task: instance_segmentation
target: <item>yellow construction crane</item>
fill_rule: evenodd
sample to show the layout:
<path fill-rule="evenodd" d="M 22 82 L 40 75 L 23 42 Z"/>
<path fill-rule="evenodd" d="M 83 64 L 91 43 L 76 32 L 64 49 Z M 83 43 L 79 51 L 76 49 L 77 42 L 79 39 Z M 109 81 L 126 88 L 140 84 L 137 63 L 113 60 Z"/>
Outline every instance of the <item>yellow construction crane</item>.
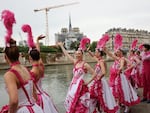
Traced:
<path fill-rule="evenodd" d="M 49 7 L 39 9 L 35 9 L 34 12 L 43 11 L 45 11 L 46 17 L 46 37 L 45 44 L 48 45 L 49 43 L 49 32 L 48 19 L 48 11 L 51 9 L 58 8 L 71 5 L 79 4 L 79 2 L 72 2 L 74 3 L 63 4 Z"/>

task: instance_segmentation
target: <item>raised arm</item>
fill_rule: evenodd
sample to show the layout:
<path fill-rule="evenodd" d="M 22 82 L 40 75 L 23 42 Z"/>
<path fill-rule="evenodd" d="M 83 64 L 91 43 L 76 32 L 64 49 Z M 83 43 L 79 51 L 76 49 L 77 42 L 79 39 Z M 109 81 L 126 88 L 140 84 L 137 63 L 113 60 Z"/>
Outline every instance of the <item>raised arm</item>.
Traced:
<path fill-rule="evenodd" d="M 137 57 L 133 57 L 136 62 L 132 63 L 129 59 L 125 58 L 124 58 L 127 63 L 129 66 L 130 67 L 127 67 L 125 71 L 129 70 L 140 64 L 141 62 Z"/>
<path fill-rule="evenodd" d="M 89 55 L 94 58 L 94 60 L 98 61 L 98 59 L 89 49 L 88 51 Z"/>
<path fill-rule="evenodd" d="M 96 76 L 96 74 L 94 70 L 89 64 L 85 63 L 84 66 L 86 69 L 87 70 L 89 71 L 92 76 L 92 78 L 85 84 L 89 84 L 93 79 L 94 81 L 94 79 Z"/>
<path fill-rule="evenodd" d="M 75 63 L 75 59 L 70 55 L 68 53 L 64 47 L 62 42 L 58 42 L 57 44 L 59 45 L 65 55 L 66 56 L 67 56 L 72 63 Z"/>
<path fill-rule="evenodd" d="M 108 50 L 105 46 L 103 49 L 103 50 L 106 54 L 115 60 L 119 60 L 119 58 L 115 55 L 109 51 Z"/>
<path fill-rule="evenodd" d="M 36 40 L 36 48 L 40 53 L 40 45 L 39 40 L 43 39 L 44 38 L 46 37 L 43 35 L 39 35 Z"/>
<path fill-rule="evenodd" d="M 39 35 L 36 40 L 36 48 L 40 53 L 40 45 L 39 40 L 40 40 L 46 37 L 43 35 Z M 41 58 L 40 58 L 39 62 L 42 64 L 43 64 L 43 62 Z"/>

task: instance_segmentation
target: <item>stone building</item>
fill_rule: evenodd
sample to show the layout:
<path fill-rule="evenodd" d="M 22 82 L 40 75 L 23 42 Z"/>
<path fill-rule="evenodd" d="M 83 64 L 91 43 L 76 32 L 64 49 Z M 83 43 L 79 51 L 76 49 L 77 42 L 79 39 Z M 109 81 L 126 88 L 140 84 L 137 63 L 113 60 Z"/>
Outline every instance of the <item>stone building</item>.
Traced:
<path fill-rule="evenodd" d="M 81 33 L 79 28 L 77 27 L 72 28 L 71 22 L 71 18 L 69 16 L 69 29 L 65 28 L 63 28 L 61 29 L 61 33 L 55 33 L 55 41 L 58 42 L 65 42 L 65 46 L 68 51 L 70 49 L 70 45 L 73 43 L 71 42 L 80 41 L 83 36 L 83 33 Z"/>
<path fill-rule="evenodd" d="M 123 48 L 127 50 L 129 50 L 131 44 L 134 39 L 137 38 L 138 40 L 138 45 L 144 43 L 148 43 L 149 45 L 150 41 L 150 32 L 149 32 L 145 30 L 141 30 L 135 29 L 137 30 L 133 29 L 129 29 L 123 28 L 125 29 L 119 28 L 112 28 L 114 29 L 110 29 L 106 32 L 110 37 L 110 39 L 107 43 L 107 47 L 111 50 L 113 50 L 114 46 L 114 45 L 113 41 L 116 34 L 117 33 L 121 34 L 123 38 Z"/>

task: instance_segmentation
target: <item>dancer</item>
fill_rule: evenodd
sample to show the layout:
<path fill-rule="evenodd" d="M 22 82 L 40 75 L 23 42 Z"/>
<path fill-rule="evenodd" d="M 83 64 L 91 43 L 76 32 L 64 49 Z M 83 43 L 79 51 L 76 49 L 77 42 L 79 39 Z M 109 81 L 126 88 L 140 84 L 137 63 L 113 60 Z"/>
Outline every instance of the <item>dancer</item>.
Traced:
<path fill-rule="evenodd" d="M 4 106 L 0 113 L 43 113 L 43 111 L 40 106 L 37 105 L 33 97 L 33 89 L 34 89 L 33 85 L 33 81 L 32 81 L 30 72 L 27 69 L 27 68 L 20 64 L 19 59 L 19 50 L 17 46 L 16 47 L 16 42 L 15 40 L 11 38 L 12 32 L 12 27 L 15 22 L 14 14 L 10 11 L 8 10 L 4 10 L 2 13 L 2 19 L 7 30 L 7 34 L 5 38 L 6 42 L 6 46 L 4 50 L 4 53 L 5 59 L 10 66 L 10 69 L 4 74 L 4 78 L 6 86 L 6 89 L 8 93 L 9 97 L 9 104 L 8 106 Z"/>
<path fill-rule="evenodd" d="M 23 31 L 28 33 L 28 39 L 27 43 L 28 41 L 29 51 L 29 59 L 32 65 L 31 73 L 33 77 L 34 81 L 34 82 L 36 89 L 38 95 L 37 102 L 42 108 L 44 112 L 45 113 L 58 113 L 54 104 L 51 97 L 42 89 L 42 80 L 44 77 L 44 65 L 41 58 L 40 57 L 40 49 L 39 40 L 43 39 L 45 36 L 42 35 L 38 36 L 36 46 L 34 43 L 32 35 L 31 27 L 27 24 L 26 24 L 22 26 L 22 29 Z"/>
<path fill-rule="evenodd" d="M 136 46 L 138 41 L 137 39 L 134 39 L 131 44 L 131 49 L 130 47 L 129 55 L 127 60 L 129 60 L 127 65 L 127 69 L 125 70 L 125 74 L 131 83 L 131 85 L 135 88 L 133 89 L 137 92 L 139 80 L 138 79 L 138 75 L 139 77 L 138 72 L 139 71 L 137 67 L 139 64 L 140 66 L 141 61 L 139 59 L 136 55 L 135 53 L 137 48 Z"/>
<path fill-rule="evenodd" d="M 99 102 L 97 104 L 98 108 L 101 108 L 104 112 L 109 113 L 116 113 L 116 112 L 118 109 L 118 105 L 116 103 L 115 99 L 107 82 L 105 77 L 106 73 L 106 64 L 103 58 L 104 52 L 103 53 L 102 49 L 105 45 L 108 40 L 109 40 L 109 36 L 106 34 L 98 41 L 96 50 L 95 51 L 95 55 L 91 55 L 93 54 L 89 51 L 89 53 L 97 62 L 97 64 L 95 66 L 95 71 L 97 76 L 96 77 L 90 87 L 91 99 L 93 99 L 93 101 L 97 101 L 93 103 Z M 97 106 L 92 106 L 91 104 L 92 110 L 94 110 L 93 108 Z"/>
<path fill-rule="evenodd" d="M 119 104 L 121 104 L 125 105 L 125 108 L 124 113 L 126 113 L 128 110 L 128 106 L 133 106 L 131 105 L 138 104 L 139 102 L 139 97 L 138 97 L 136 92 L 133 89 L 133 88 L 127 78 L 124 73 L 124 69 L 126 68 L 126 61 L 123 55 L 123 50 L 121 49 L 122 45 L 122 36 L 119 34 L 117 34 L 115 38 L 114 45 L 115 43 L 115 50 L 116 55 L 114 54 L 113 54 L 106 49 L 108 48 L 104 48 L 105 53 L 111 57 L 115 60 L 116 60 L 115 65 L 114 63 L 115 71 L 113 71 L 116 76 L 114 80 L 114 93 L 113 93 L 117 100 Z"/>
<path fill-rule="evenodd" d="M 91 113 L 89 108 L 90 102 L 90 93 L 89 93 L 87 85 L 94 79 L 96 75 L 94 71 L 90 66 L 89 64 L 84 61 L 83 60 L 83 51 L 86 50 L 86 43 L 88 43 L 91 41 L 87 38 L 82 38 L 81 42 L 80 43 L 80 48 L 76 51 L 75 56 L 76 57 L 75 59 L 70 55 L 67 52 L 63 46 L 63 44 L 62 42 L 58 42 L 58 44 L 61 48 L 63 52 L 70 60 L 74 65 L 73 72 L 74 75 L 69 87 L 66 99 L 65 100 L 65 105 L 66 113 Z M 85 74 L 88 70 L 91 73 L 92 77 L 87 83 L 84 78 Z"/>
<path fill-rule="evenodd" d="M 143 88 L 143 81 L 142 68 L 143 68 L 142 61 L 142 55 L 141 57 L 142 48 L 143 44 L 139 45 L 139 46 L 135 53 L 135 57 L 141 62 L 136 66 L 137 70 L 137 77 L 138 79 L 137 84 L 139 88 Z"/>
<path fill-rule="evenodd" d="M 149 83 L 150 79 L 150 45 L 148 44 L 143 44 L 143 48 L 142 61 L 143 66 L 142 70 L 143 80 L 143 99 L 141 100 L 142 102 L 147 101 L 147 103 L 150 103 L 150 81 Z"/>

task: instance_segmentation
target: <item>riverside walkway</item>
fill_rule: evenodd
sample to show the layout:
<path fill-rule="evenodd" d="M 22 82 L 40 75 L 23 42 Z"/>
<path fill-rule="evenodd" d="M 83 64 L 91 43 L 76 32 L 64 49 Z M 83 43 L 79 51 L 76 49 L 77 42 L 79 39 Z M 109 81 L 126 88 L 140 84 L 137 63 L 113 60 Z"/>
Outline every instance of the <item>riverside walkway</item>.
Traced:
<path fill-rule="evenodd" d="M 134 106 L 130 107 L 129 112 L 130 113 L 150 113 L 150 104 L 145 103 L 147 102 L 144 102 L 140 103 Z M 142 98 L 142 89 L 141 87 L 138 91 L 139 96 Z"/>

